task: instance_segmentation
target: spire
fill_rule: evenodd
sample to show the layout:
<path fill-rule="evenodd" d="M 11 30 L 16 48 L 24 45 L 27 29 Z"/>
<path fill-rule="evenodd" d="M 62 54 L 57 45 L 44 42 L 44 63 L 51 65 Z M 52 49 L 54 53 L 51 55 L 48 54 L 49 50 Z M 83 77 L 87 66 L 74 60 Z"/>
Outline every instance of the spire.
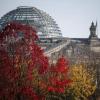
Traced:
<path fill-rule="evenodd" d="M 97 20 L 95 26 L 93 20 L 90 27 L 90 36 L 88 37 L 93 38 L 97 38 L 96 32 L 97 26 Z"/>

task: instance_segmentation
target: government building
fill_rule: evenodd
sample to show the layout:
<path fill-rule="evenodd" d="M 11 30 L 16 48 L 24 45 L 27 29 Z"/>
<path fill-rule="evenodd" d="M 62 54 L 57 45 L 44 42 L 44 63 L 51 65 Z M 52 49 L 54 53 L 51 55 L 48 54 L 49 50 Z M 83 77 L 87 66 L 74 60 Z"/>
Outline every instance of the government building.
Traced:
<path fill-rule="evenodd" d="M 32 27 L 36 29 L 39 39 L 37 42 L 39 46 L 41 46 L 42 49 L 44 49 L 44 54 L 49 57 L 51 63 L 55 63 L 60 56 L 64 56 L 70 60 L 70 64 L 84 63 L 91 67 L 91 66 L 95 67 L 97 75 L 96 74 L 97 80 L 97 86 L 99 90 L 100 88 L 100 40 L 96 32 L 97 26 L 97 21 L 96 23 L 92 22 L 89 29 L 90 31 L 90 36 L 89 34 L 88 38 L 75 38 L 63 37 L 61 31 L 58 26 L 54 19 L 49 15 L 45 12 L 34 7 L 22 6 L 20 6 L 1 17 L 0 22 L 0 30 L 8 23 L 12 21 L 18 22 L 24 24 L 30 25 Z M 95 65 L 97 66 L 92 66 Z"/>

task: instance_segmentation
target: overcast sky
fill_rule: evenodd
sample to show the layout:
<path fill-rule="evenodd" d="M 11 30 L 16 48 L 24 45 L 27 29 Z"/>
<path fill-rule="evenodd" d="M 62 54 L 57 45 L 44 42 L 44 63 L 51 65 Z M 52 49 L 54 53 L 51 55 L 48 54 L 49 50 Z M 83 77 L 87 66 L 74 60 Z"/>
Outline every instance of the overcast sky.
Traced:
<path fill-rule="evenodd" d="M 63 36 L 70 37 L 79 37 L 83 38 L 88 37 L 90 32 L 89 33 L 89 28 L 92 21 L 96 22 L 97 19 L 98 24 L 97 35 L 98 33 L 100 37 L 100 0 L 0 0 L 0 18 L 5 14 L 10 11 L 14 9 L 19 6 L 33 6 L 44 11 L 50 15 L 56 21 L 60 28 L 62 32 Z"/>

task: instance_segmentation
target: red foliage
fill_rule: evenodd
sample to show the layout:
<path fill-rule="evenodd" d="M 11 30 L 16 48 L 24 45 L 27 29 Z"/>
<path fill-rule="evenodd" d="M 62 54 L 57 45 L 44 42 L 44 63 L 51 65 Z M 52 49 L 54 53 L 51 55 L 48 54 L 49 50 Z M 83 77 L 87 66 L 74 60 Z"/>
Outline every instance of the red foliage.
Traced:
<path fill-rule="evenodd" d="M 68 59 L 67 61 L 64 57 L 60 57 L 62 58 L 59 58 L 56 66 L 57 66 L 56 71 L 59 72 L 63 73 L 67 71 L 68 71 Z"/>
<path fill-rule="evenodd" d="M 27 99 L 34 100 L 39 100 L 38 94 L 37 96 L 36 93 L 34 93 L 33 89 L 30 87 L 25 87 L 23 88 L 22 88 L 20 92 L 21 92 L 21 94 L 25 95 L 27 97 L 28 95 L 29 98 Z"/>
<path fill-rule="evenodd" d="M 41 74 L 45 73 L 47 69 L 48 65 L 48 60 L 43 54 L 43 52 L 40 47 L 37 46 L 37 44 L 35 44 L 35 40 L 38 39 L 36 33 L 36 32 L 32 27 L 25 25 L 24 25 L 17 23 L 12 22 L 12 23 L 7 24 L 0 34 L 0 99 L 4 98 L 7 100 L 14 100 L 17 94 L 21 93 L 28 96 L 29 97 L 33 100 L 33 98 L 36 100 L 38 100 L 38 98 L 34 92 L 33 91 L 32 81 L 33 77 L 32 75 L 34 67 L 38 67 L 38 72 Z M 23 36 L 20 40 L 18 33 L 21 32 L 23 33 Z M 29 87 L 31 88 L 26 88 Z"/>
<path fill-rule="evenodd" d="M 19 76 L 19 72 L 18 74 L 19 70 L 12 66 L 11 62 L 6 52 L 4 51 L 0 51 L 0 58 L 1 56 L 0 61 L 0 93 L 1 91 L 0 96 L 0 100 L 4 95 L 5 99 L 7 99 L 8 100 L 7 98 L 9 98 L 9 100 L 12 100 L 13 100 L 13 97 L 15 94 L 16 93 L 19 91 L 16 83 L 17 83 Z"/>
<path fill-rule="evenodd" d="M 7 36 L 14 36 L 15 38 L 18 37 L 18 33 L 21 32 L 25 33 L 24 34 L 24 38 L 26 39 L 29 39 L 31 35 L 35 41 L 37 38 L 38 38 L 36 34 L 35 35 L 36 31 L 36 30 L 31 27 L 27 25 L 23 25 L 19 23 L 11 22 L 12 23 L 8 23 L 5 27 L 0 33 L 0 38 L 1 40 L 5 38 Z"/>
<path fill-rule="evenodd" d="M 70 86 L 71 81 L 72 80 L 68 79 L 68 68 L 69 70 L 68 66 L 68 62 L 64 57 L 60 57 L 62 58 L 59 58 L 56 65 L 54 66 L 53 64 L 50 69 L 50 74 L 49 79 L 50 85 L 48 87 L 48 91 L 51 92 L 64 93 L 65 89 L 65 86 L 66 88 L 69 84 Z"/>
<path fill-rule="evenodd" d="M 64 88 L 62 88 L 58 87 L 58 88 L 51 86 L 49 86 L 48 89 L 49 92 L 62 93 L 64 93 Z"/>
<path fill-rule="evenodd" d="M 44 87 L 41 89 L 46 89 L 48 92 L 63 93 L 65 92 L 65 87 L 69 85 L 72 82 L 67 78 L 68 70 L 68 61 L 66 61 L 64 57 L 59 58 L 57 64 L 48 69 L 48 65 L 49 66 L 48 62 L 48 58 L 43 55 L 43 50 L 41 50 L 40 46 L 39 48 L 35 42 L 36 39 L 38 39 L 36 32 L 32 27 L 25 25 L 20 25 L 22 24 L 12 22 L 12 23 L 7 24 L 0 34 L 0 100 L 4 99 L 5 100 L 13 100 L 16 98 L 24 98 L 23 100 L 43 100 L 46 98 L 40 94 L 41 95 L 37 95 L 37 91 L 35 91 L 33 87 L 32 80 L 34 78 L 33 73 L 34 67 L 37 68 L 40 80 L 41 79 L 44 77 L 40 77 L 49 73 L 50 73 L 49 77 L 47 76 L 46 75 L 46 82 L 45 82 L 44 79 L 40 82 L 43 84 L 39 84 L 39 87 Z M 20 31 L 24 35 L 20 38 L 19 39 L 19 35 Z M 46 83 L 48 81 L 49 81 L 49 84 Z"/>

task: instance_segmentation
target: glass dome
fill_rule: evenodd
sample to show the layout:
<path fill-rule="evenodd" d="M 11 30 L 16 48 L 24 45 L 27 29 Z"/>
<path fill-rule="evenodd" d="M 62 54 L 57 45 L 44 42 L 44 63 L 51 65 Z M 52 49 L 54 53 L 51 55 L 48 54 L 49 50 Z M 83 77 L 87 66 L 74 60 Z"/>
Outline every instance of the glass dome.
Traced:
<path fill-rule="evenodd" d="M 34 7 L 22 6 L 18 7 L 17 8 L 17 9 L 11 11 L 6 14 L 2 17 L 1 16 L 0 23 L 0 28 L 2 29 L 7 22 L 16 21 L 21 22 L 19 23 L 27 24 L 33 27 L 37 30 L 37 35 L 38 33 L 39 38 L 48 38 L 57 37 L 55 38 L 60 37 L 62 37 L 61 31 L 60 31 L 58 26 L 54 20 L 52 19 L 53 18 L 41 10 L 38 9 Z"/>

